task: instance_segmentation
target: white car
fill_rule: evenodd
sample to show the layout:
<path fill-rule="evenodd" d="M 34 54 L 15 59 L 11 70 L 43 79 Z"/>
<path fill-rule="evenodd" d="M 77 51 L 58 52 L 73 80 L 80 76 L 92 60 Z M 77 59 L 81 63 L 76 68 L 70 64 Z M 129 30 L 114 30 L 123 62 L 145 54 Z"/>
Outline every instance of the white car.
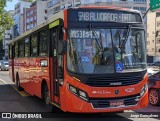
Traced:
<path fill-rule="evenodd" d="M 151 70 L 153 69 L 148 68 L 147 70 L 148 74 L 148 76 L 150 76 L 156 73 L 156 71 Z"/>

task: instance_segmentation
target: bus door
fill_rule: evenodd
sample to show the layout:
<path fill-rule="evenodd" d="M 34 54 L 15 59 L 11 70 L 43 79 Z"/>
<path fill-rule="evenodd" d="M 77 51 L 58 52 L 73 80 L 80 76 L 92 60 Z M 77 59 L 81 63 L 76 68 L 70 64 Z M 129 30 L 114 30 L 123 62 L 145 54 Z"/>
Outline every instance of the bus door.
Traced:
<path fill-rule="evenodd" d="M 53 79 L 50 81 L 52 81 L 51 84 L 51 96 L 52 94 L 51 98 L 53 95 L 53 102 L 58 103 L 56 104 L 60 104 L 60 94 L 59 90 L 60 82 L 63 81 L 63 55 L 58 55 L 57 51 L 58 49 L 58 40 L 62 37 L 60 36 L 64 37 L 61 35 L 60 34 L 60 27 L 58 26 L 53 28 L 50 30 L 51 34 L 50 32 L 51 38 L 51 47 L 49 48 L 51 48 L 50 52 L 51 50 L 52 63 L 51 74 L 53 75 Z"/>

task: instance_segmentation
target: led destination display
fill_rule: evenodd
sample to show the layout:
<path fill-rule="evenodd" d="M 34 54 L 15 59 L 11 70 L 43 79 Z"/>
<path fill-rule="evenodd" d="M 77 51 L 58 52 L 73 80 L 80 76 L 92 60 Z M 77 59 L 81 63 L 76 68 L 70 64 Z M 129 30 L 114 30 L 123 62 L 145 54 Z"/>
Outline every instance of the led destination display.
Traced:
<path fill-rule="evenodd" d="M 129 22 L 133 20 L 131 20 L 132 18 L 132 14 L 123 14 L 113 13 L 103 12 L 105 13 L 99 12 L 78 12 L 79 21 L 98 21 L 107 22 L 111 21 L 116 22 L 120 21 L 123 22 Z"/>
<path fill-rule="evenodd" d="M 99 38 L 100 36 L 100 32 L 99 31 L 95 31 L 95 36 L 92 31 L 84 30 L 71 30 L 71 38 Z"/>
<path fill-rule="evenodd" d="M 69 20 L 73 22 L 112 22 L 129 23 L 137 23 L 142 22 L 142 20 L 140 14 L 138 13 L 127 12 L 111 10 L 89 10 L 91 11 L 86 10 L 72 11 L 72 9 L 69 13 L 70 18 Z"/>

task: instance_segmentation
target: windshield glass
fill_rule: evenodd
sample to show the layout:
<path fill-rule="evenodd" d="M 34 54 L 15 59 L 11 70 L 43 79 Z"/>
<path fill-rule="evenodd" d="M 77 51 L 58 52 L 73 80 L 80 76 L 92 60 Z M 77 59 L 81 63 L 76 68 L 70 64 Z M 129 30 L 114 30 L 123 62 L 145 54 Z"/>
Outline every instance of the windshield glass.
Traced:
<path fill-rule="evenodd" d="M 129 72 L 140 71 L 146 68 L 146 61 L 144 34 L 144 30 L 130 28 L 132 29 L 91 29 L 90 31 L 86 29 L 72 29 L 68 31 L 69 35 L 68 34 L 67 51 L 67 66 L 70 71 L 78 73 L 100 74 L 103 73 L 118 73 Z"/>

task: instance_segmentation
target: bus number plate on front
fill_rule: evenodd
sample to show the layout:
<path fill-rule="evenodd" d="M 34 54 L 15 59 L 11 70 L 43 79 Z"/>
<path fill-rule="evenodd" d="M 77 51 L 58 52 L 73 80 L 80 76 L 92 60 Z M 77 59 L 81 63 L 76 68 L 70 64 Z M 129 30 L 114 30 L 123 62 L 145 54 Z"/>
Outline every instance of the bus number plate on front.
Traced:
<path fill-rule="evenodd" d="M 110 101 L 110 107 L 115 107 L 124 105 L 124 101 L 120 100 L 121 101 Z"/>

